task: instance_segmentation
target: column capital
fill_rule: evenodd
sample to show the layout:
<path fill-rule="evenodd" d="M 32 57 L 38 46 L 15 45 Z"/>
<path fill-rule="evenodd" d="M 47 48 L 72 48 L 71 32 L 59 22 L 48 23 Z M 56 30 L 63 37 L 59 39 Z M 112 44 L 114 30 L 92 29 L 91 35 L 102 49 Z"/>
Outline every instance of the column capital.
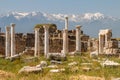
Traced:
<path fill-rule="evenodd" d="M 42 27 L 46 30 L 50 29 L 49 28 L 49 26 L 45 25 Z"/>
<path fill-rule="evenodd" d="M 65 19 L 68 19 L 68 16 L 65 16 Z"/>
<path fill-rule="evenodd" d="M 76 28 L 79 29 L 83 26 L 80 25 L 77 25 Z"/>
<path fill-rule="evenodd" d="M 104 36 L 106 34 L 103 34 L 99 33 L 99 36 Z"/>
<path fill-rule="evenodd" d="M 10 27 L 15 27 L 16 24 L 14 23 L 9 24 L 12 26 Z"/>
<path fill-rule="evenodd" d="M 6 31 L 10 31 L 10 26 L 6 26 Z"/>
<path fill-rule="evenodd" d="M 39 31 L 40 28 L 36 28 L 33 30 L 38 31 Z"/>
<path fill-rule="evenodd" d="M 63 29 L 63 33 L 69 31 L 67 29 Z"/>

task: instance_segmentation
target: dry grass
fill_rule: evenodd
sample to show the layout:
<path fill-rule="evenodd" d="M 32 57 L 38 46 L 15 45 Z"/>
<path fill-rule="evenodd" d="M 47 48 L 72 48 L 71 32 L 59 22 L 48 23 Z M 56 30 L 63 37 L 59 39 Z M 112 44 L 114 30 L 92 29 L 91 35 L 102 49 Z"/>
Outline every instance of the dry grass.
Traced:
<path fill-rule="evenodd" d="M 15 76 L 13 73 L 4 71 L 2 70 L 0 70 L 0 80 L 4 80 L 10 78 L 14 78 Z"/>
<path fill-rule="evenodd" d="M 56 73 L 50 73 L 49 70 L 51 69 L 47 68 L 46 68 L 43 70 L 44 71 L 36 74 L 35 73 L 25 74 L 18 74 L 18 71 L 24 66 L 32 66 L 36 65 L 40 63 L 40 61 L 44 60 L 47 61 L 48 65 L 50 64 L 50 61 L 45 59 L 43 56 L 36 60 L 33 60 L 29 62 L 24 62 L 22 56 L 20 60 L 16 60 L 11 62 L 11 61 L 0 58 L 0 80 L 110 80 L 112 76 L 113 77 L 120 77 L 120 67 L 109 67 L 105 68 L 101 67 L 100 63 L 93 61 L 92 60 L 87 54 L 85 55 L 81 55 L 71 56 L 73 57 L 69 56 L 67 57 L 67 61 L 63 61 L 63 63 L 58 65 L 57 64 L 58 68 L 65 68 L 65 71 L 64 72 Z M 82 69 L 83 65 L 82 67 L 81 63 L 92 63 L 92 65 L 88 65 L 87 67 L 89 67 L 93 70 L 87 71 L 83 71 Z M 70 63 L 74 61 L 78 63 L 78 65 L 70 66 L 72 67 L 68 66 L 68 63 Z M 112 57 L 108 59 L 113 60 L 120 63 L 120 59 L 119 59 L 115 57 Z M 101 57 L 104 58 L 106 57 Z"/>
<path fill-rule="evenodd" d="M 71 76 L 69 80 L 106 80 L 104 78 L 92 76 L 80 75 L 74 75 L 76 76 Z"/>

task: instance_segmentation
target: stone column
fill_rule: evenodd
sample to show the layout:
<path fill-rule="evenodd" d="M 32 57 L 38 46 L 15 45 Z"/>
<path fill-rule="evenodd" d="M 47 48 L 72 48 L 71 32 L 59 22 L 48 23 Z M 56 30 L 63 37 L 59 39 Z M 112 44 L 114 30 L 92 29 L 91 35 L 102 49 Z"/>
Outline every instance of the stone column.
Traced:
<path fill-rule="evenodd" d="M 105 37 L 105 48 L 107 48 L 108 40 L 108 36 L 106 32 Z"/>
<path fill-rule="evenodd" d="M 63 38 L 65 34 L 66 36 L 65 40 L 66 38 L 66 44 L 65 42 L 66 46 L 66 51 L 64 52 L 68 53 L 68 43 L 69 45 L 68 36 L 68 17 L 66 15 L 65 20 L 65 32 L 63 36 Z M 64 30 L 63 31 L 64 33 Z"/>
<path fill-rule="evenodd" d="M 39 28 L 35 28 L 35 52 L 34 57 L 37 57 L 40 53 L 40 45 L 39 32 Z"/>
<path fill-rule="evenodd" d="M 76 52 L 81 52 L 81 37 L 80 39 L 81 29 L 80 31 L 81 26 L 77 25 L 79 26 L 76 26 Z"/>
<path fill-rule="evenodd" d="M 65 29 L 69 30 L 68 29 L 68 17 L 65 17 Z"/>
<path fill-rule="evenodd" d="M 5 48 L 6 52 L 5 50 L 5 56 L 6 58 L 10 57 L 10 27 L 8 26 L 6 26 L 6 50 Z"/>
<path fill-rule="evenodd" d="M 89 39 L 87 44 L 88 48 L 88 51 L 91 51 L 91 40 Z"/>
<path fill-rule="evenodd" d="M 102 54 L 104 49 L 104 35 L 99 34 L 99 54 Z"/>
<path fill-rule="evenodd" d="M 11 25 L 11 57 L 15 55 L 15 29 L 14 31 L 15 24 L 13 22 Z"/>
<path fill-rule="evenodd" d="M 66 53 L 68 53 L 68 43 L 67 45 L 68 42 L 68 38 L 67 40 L 68 36 L 68 30 L 67 29 L 63 29 L 63 52 L 66 56 Z"/>
<path fill-rule="evenodd" d="M 49 48 L 49 26 L 43 26 L 44 28 L 44 34 L 45 32 L 44 37 L 44 42 L 45 40 L 44 45 L 44 54 L 46 58 L 48 58 Z"/>

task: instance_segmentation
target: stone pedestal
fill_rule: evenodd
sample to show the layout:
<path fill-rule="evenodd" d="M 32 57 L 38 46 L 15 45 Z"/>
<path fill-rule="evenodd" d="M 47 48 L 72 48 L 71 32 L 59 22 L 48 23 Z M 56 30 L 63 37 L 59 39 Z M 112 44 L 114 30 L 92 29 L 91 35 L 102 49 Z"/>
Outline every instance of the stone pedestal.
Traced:
<path fill-rule="evenodd" d="M 77 25 L 79 26 L 76 26 L 76 52 L 81 52 L 81 40 L 80 36 L 81 30 L 80 31 L 81 26 Z"/>
<path fill-rule="evenodd" d="M 37 57 L 40 53 L 40 45 L 39 32 L 39 28 L 35 28 L 35 52 L 34 57 Z"/>
<path fill-rule="evenodd" d="M 15 29 L 14 31 L 15 24 L 12 23 L 11 26 L 11 57 L 15 55 Z"/>
<path fill-rule="evenodd" d="M 6 46 L 5 44 L 6 50 L 5 48 L 6 52 L 5 50 L 5 56 L 6 58 L 10 57 L 10 27 L 8 26 L 6 26 Z"/>
<path fill-rule="evenodd" d="M 68 43 L 67 45 L 68 41 L 68 30 L 67 29 L 63 29 L 63 52 L 66 56 L 66 53 L 68 53 Z"/>
<path fill-rule="evenodd" d="M 47 56 L 49 52 L 49 26 L 43 26 L 44 28 L 44 55 L 47 59 L 48 56 Z"/>

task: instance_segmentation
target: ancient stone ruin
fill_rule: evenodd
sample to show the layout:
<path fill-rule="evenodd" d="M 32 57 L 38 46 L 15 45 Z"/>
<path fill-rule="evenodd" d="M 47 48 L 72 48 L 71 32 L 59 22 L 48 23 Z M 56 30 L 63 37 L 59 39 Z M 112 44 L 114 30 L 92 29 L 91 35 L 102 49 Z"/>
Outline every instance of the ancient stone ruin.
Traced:
<path fill-rule="evenodd" d="M 43 54 L 44 54 L 45 57 L 48 58 L 50 54 L 62 54 L 62 56 L 67 56 L 65 55 L 71 52 L 76 53 L 82 54 L 80 53 L 83 52 L 88 52 L 86 51 L 93 52 L 99 54 L 106 54 L 115 55 L 119 55 L 120 51 L 117 40 L 112 38 L 112 30 L 107 29 L 103 30 L 100 30 L 99 34 L 99 38 L 90 38 L 88 35 L 84 34 L 82 30 L 81 31 L 81 26 L 79 25 L 76 26 L 76 30 L 69 30 L 68 27 L 68 17 L 65 17 L 65 28 L 62 30 L 58 30 L 56 25 L 54 24 L 40 24 L 36 25 L 34 29 L 34 33 L 25 33 L 27 34 L 19 33 L 15 33 L 15 24 L 12 23 L 10 26 L 6 26 L 6 33 L 0 33 L 0 51 L 2 56 L 3 54 L 5 58 L 10 58 L 18 55 L 25 54 L 32 55 L 35 57 L 37 57 Z"/>
<path fill-rule="evenodd" d="M 118 40 L 113 38 L 112 37 L 112 30 L 108 29 L 103 29 L 105 30 L 100 30 L 99 35 L 98 33 L 99 37 L 98 39 L 94 39 L 94 38 L 88 40 L 88 48 L 92 53 L 90 54 L 94 54 L 99 55 L 97 54 L 102 55 L 100 54 L 104 55 L 102 54 L 107 55 L 117 55 L 117 57 L 120 53 L 120 50 L 118 44 Z"/>

